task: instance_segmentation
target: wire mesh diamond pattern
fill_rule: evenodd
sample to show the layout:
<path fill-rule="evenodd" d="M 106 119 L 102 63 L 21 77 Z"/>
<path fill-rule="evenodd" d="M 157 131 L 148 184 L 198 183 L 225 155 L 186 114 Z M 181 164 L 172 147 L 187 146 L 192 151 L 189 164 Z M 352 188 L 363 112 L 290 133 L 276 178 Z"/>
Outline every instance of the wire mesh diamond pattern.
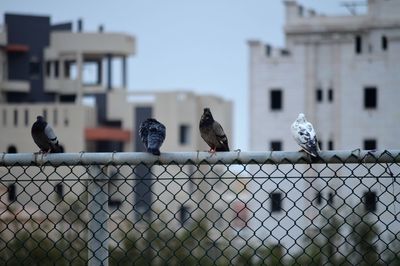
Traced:
<path fill-rule="evenodd" d="M 334 153 L 314 160 L 303 154 L 278 152 L 278 157 L 252 158 L 250 154 L 244 161 L 238 156 L 228 157 L 222 154 L 201 159 L 183 158 L 164 160 L 147 155 L 146 160 L 135 163 L 112 160 L 101 162 L 94 160 L 78 161 L 59 155 L 57 160 L 50 155 L 41 161 L 19 161 L 18 153 L 8 161 L 3 158 L 0 165 L 0 265 L 7 265 L 239 265 L 400 265 L 400 209 L 399 198 L 400 152 L 385 151 L 372 155 L 367 152 L 361 154 L 348 153 L 347 158 Z"/>

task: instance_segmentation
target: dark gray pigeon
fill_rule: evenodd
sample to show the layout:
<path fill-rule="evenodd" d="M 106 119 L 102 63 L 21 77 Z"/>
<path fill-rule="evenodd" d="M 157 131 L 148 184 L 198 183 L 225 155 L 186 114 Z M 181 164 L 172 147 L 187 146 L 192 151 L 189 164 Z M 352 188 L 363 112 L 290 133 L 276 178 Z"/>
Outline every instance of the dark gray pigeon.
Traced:
<path fill-rule="evenodd" d="M 37 121 L 32 125 L 31 132 L 32 137 L 34 141 L 40 149 L 40 152 L 47 154 L 48 153 L 58 153 L 62 152 L 62 147 L 60 146 L 56 136 L 53 130 L 50 125 L 46 122 L 42 116 L 37 116 Z"/>
<path fill-rule="evenodd" d="M 228 140 L 221 125 L 216 121 L 214 120 L 210 110 L 210 108 L 204 108 L 203 114 L 200 120 L 199 128 L 200 130 L 201 136 L 206 143 L 211 147 L 211 152 L 222 151 L 229 151 Z"/>
<path fill-rule="evenodd" d="M 165 138 L 166 134 L 166 129 L 164 125 L 155 119 L 151 118 L 149 118 L 140 124 L 139 133 L 139 135 L 147 151 L 147 152 L 151 153 L 155 155 L 160 155 L 160 148 Z"/>

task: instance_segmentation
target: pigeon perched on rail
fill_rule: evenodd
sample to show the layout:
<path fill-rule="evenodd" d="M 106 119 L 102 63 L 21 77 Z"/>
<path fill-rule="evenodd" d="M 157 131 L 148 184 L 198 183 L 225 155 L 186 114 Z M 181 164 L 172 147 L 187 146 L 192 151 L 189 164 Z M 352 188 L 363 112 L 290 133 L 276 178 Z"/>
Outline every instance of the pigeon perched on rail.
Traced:
<path fill-rule="evenodd" d="M 214 153 L 217 151 L 229 151 L 228 140 L 221 125 L 213 119 L 213 117 L 209 108 L 204 108 L 203 114 L 200 120 L 199 128 L 200 130 L 201 136 L 206 143 L 211 147 L 210 152 Z"/>
<path fill-rule="evenodd" d="M 291 131 L 294 138 L 298 144 L 302 147 L 304 151 L 311 155 L 315 157 L 317 157 L 320 150 L 319 148 L 317 139 L 316 134 L 312 125 L 312 124 L 307 121 L 304 114 L 300 113 L 297 118 L 291 126 Z"/>
<path fill-rule="evenodd" d="M 54 132 L 51 126 L 46 122 L 42 116 L 37 116 L 37 121 L 32 125 L 31 132 L 32 137 L 34 141 L 40 149 L 40 152 L 45 154 L 50 153 L 61 153 L 63 149 L 59 144 L 57 137 Z"/>
<path fill-rule="evenodd" d="M 140 124 L 139 131 L 139 135 L 147 151 L 147 152 L 151 153 L 155 155 L 160 155 L 160 148 L 165 138 L 166 134 L 166 129 L 164 125 L 155 119 L 151 118 L 149 118 Z"/>

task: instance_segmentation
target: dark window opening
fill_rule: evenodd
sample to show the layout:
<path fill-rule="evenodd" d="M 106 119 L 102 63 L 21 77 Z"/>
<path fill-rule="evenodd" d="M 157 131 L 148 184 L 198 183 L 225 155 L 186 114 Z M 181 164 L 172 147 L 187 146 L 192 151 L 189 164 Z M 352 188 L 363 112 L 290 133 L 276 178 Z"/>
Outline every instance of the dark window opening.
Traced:
<path fill-rule="evenodd" d="M 318 141 L 318 147 L 322 150 L 323 149 L 323 145 L 322 141 Z"/>
<path fill-rule="evenodd" d="M 270 150 L 273 151 L 281 151 L 282 149 L 282 142 L 280 141 L 271 141 L 270 144 Z"/>
<path fill-rule="evenodd" d="M 271 194 L 271 212 L 278 212 L 282 211 L 282 193 L 276 192 L 275 192 Z"/>
<path fill-rule="evenodd" d="M 109 197 L 108 204 L 109 207 L 112 208 L 116 208 L 116 209 L 120 208 L 121 204 L 122 206 L 122 201 L 117 199 L 112 199 L 114 198 Z"/>
<path fill-rule="evenodd" d="M 47 120 L 47 109 L 43 109 L 43 117 L 46 122 Z"/>
<path fill-rule="evenodd" d="M 29 73 L 31 77 L 38 77 L 40 74 L 40 63 L 38 62 L 30 62 L 29 65 Z"/>
<path fill-rule="evenodd" d="M 269 57 L 271 54 L 271 50 L 272 50 L 270 45 L 265 45 L 265 52 L 267 57 Z"/>
<path fill-rule="evenodd" d="M 9 202 L 13 202 L 16 201 L 16 185 L 14 184 L 10 184 L 8 187 L 7 192 L 8 190 L 8 200 Z"/>
<path fill-rule="evenodd" d="M 365 140 L 364 141 L 364 150 L 375 150 L 377 147 L 377 141 L 374 139 L 367 139 Z"/>
<path fill-rule="evenodd" d="M 54 61 L 54 75 L 57 79 L 59 76 L 59 61 Z"/>
<path fill-rule="evenodd" d="M 333 204 L 334 193 L 333 192 L 329 192 L 328 195 L 328 201 L 327 199 L 328 204 L 331 204 L 329 205 Z"/>
<path fill-rule="evenodd" d="M 375 87 L 366 87 L 364 90 L 364 107 L 367 108 L 376 108 L 377 106 L 377 88 Z"/>
<path fill-rule="evenodd" d="M 322 102 L 323 100 L 323 93 L 322 89 L 318 88 L 317 90 L 316 88 L 316 101 L 318 102 Z"/>
<path fill-rule="evenodd" d="M 287 49 L 281 49 L 281 51 L 280 51 L 282 56 L 290 56 L 290 51 Z"/>
<path fill-rule="evenodd" d="M 283 102 L 283 95 L 282 90 L 271 90 L 270 93 L 270 104 L 271 110 L 281 110 L 283 105 L 282 100 Z"/>
<path fill-rule="evenodd" d="M 180 125 L 179 130 L 179 142 L 181 145 L 185 145 L 190 143 L 190 126 L 188 125 Z"/>
<path fill-rule="evenodd" d="M 369 191 L 364 193 L 364 198 L 365 210 L 371 212 L 375 212 L 377 208 L 377 196 L 375 192 Z"/>
<path fill-rule="evenodd" d="M 46 61 L 46 76 L 49 77 L 50 77 L 51 73 L 51 66 L 52 62 L 50 61 Z"/>
<path fill-rule="evenodd" d="M 334 144 L 332 140 L 331 140 L 329 141 L 328 142 L 328 150 L 333 150 L 334 148 Z"/>
<path fill-rule="evenodd" d="M 53 111 L 53 125 L 56 126 L 57 126 L 58 122 L 58 111 L 59 110 L 55 109 Z"/>
<path fill-rule="evenodd" d="M 63 199 L 64 195 L 64 187 L 62 183 L 58 183 L 57 185 L 56 183 L 55 190 L 55 191 L 59 199 Z"/>
<path fill-rule="evenodd" d="M 25 109 L 24 112 L 24 122 L 25 126 L 28 126 L 29 124 L 29 113 L 28 109 Z"/>
<path fill-rule="evenodd" d="M 317 192 L 316 199 L 316 203 L 317 205 L 321 205 L 322 203 L 322 196 L 321 192 Z"/>
<path fill-rule="evenodd" d="M 386 51 L 387 49 L 388 51 L 388 40 L 386 36 L 382 36 L 381 42 L 382 50 Z"/>
<path fill-rule="evenodd" d="M 329 102 L 333 102 L 333 96 L 334 98 L 333 94 L 333 90 L 331 87 L 328 91 L 328 100 Z"/>
<path fill-rule="evenodd" d="M 7 152 L 8 153 L 17 153 L 17 149 L 15 145 L 10 145 L 9 147 L 8 145 Z"/>
<path fill-rule="evenodd" d="M 18 111 L 16 108 L 14 111 L 14 126 L 17 126 L 18 124 Z"/>
<path fill-rule="evenodd" d="M 182 204 L 180 207 L 179 212 L 179 222 L 181 223 L 181 227 L 182 226 L 187 222 L 190 217 L 190 215 L 189 208 L 186 206 Z"/>
<path fill-rule="evenodd" d="M 355 50 L 356 54 L 361 54 L 362 52 L 362 37 L 360 35 L 356 35 L 358 36 L 355 36 Z"/>

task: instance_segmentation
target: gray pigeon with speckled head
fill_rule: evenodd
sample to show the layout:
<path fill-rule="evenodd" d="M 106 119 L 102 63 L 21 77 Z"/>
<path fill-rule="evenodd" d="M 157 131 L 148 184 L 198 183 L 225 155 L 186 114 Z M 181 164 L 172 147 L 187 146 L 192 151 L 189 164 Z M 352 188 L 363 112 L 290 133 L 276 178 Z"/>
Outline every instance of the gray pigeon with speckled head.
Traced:
<path fill-rule="evenodd" d="M 37 116 L 37 121 L 32 125 L 31 132 L 32 137 L 37 146 L 40 148 L 40 152 L 47 154 L 48 153 L 58 153 L 62 152 L 62 148 L 59 144 L 57 137 L 54 132 L 51 126 L 46 122 L 42 116 Z"/>
<path fill-rule="evenodd" d="M 216 121 L 214 119 L 211 113 L 210 108 L 204 108 L 203 114 L 200 120 L 199 128 L 200 130 L 201 136 L 205 142 L 209 145 L 211 149 L 210 151 L 213 153 L 217 151 L 229 151 L 228 140 L 226 135 L 221 125 Z"/>
<path fill-rule="evenodd" d="M 166 129 L 164 125 L 155 119 L 151 118 L 149 118 L 140 124 L 139 131 L 139 135 L 147 151 L 148 152 L 153 154 L 154 155 L 160 155 L 160 148 L 166 136 Z"/>

